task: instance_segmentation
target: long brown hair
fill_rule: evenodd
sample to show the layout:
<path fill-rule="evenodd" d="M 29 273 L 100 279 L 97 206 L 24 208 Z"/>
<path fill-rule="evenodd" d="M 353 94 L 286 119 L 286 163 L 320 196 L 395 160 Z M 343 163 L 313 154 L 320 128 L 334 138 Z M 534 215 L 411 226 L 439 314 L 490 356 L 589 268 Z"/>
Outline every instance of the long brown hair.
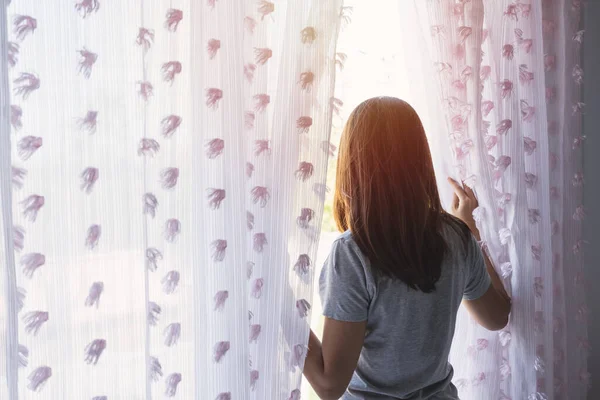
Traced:
<path fill-rule="evenodd" d="M 408 103 L 397 98 L 377 97 L 365 101 L 352 112 L 345 126 L 340 143 L 334 200 L 334 217 L 340 231 L 350 230 L 355 241 L 363 253 L 370 261 L 373 269 L 393 278 L 397 278 L 412 288 L 428 293 L 435 290 L 435 285 L 441 275 L 441 265 L 448 248 L 441 231 L 444 224 L 449 223 L 460 232 L 466 242 L 468 231 L 465 225 L 444 212 L 440 200 L 430 151 L 424 129 L 418 115 Z"/>

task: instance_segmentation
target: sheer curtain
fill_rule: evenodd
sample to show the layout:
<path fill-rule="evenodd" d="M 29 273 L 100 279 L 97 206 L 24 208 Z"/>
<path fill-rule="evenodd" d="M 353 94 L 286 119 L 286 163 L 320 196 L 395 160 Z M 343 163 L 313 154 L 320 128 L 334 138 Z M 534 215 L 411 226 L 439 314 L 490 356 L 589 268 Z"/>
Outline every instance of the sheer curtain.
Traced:
<path fill-rule="evenodd" d="M 290 2 L 206 0 L 128 1 L 79 0 L 60 4 L 18 0 L 0 8 L 0 199 L 0 308 L 0 399 L 148 399 L 153 398 L 280 399 L 299 400 L 302 362 L 305 357 L 315 252 L 322 213 L 331 119 L 340 102 L 333 99 L 335 52 L 342 0 Z"/>
<path fill-rule="evenodd" d="M 444 198 L 449 199 L 445 176 L 456 176 L 475 188 L 481 204 L 475 214 L 483 239 L 482 246 L 489 253 L 513 298 L 513 310 L 508 327 L 497 333 L 485 331 L 461 311 L 451 357 L 455 370 L 455 381 L 462 399 L 585 399 L 589 382 L 586 361 L 589 348 L 582 262 L 583 243 L 581 226 L 585 213 L 582 205 L 581 188 L 584 183 L 580 148 L 585 139 L 581 134 L 581 116 L 585 108 L 579 97 L 584 75 L 578 60 L 584 33 L 580 25 L 583 2 L 576 0 L 460 0 L 398 2 L 400 24 L 405 30 L 399 39 L 409 72 L 412 98 L 418 111 L 423 114 Z"/>

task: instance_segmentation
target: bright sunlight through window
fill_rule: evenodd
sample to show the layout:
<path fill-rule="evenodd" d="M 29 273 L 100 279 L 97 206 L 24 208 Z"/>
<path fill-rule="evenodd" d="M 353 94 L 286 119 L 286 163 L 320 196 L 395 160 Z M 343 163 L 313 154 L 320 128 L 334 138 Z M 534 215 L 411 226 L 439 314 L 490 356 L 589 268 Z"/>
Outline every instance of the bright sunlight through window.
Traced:
<path fill-rule="evenodd" d="M 352 7 L 351 23 L 344 25 L 340 34 L 337 51 L 343 55 L 337 59 L 346 58 L 342 68 L 338 68 L 336 82 L 336 97 L 343 101 L 344 105 L 339 117 L 334 115 L 331 136 L 331 142 L 337 145 L 345 122 L 351 111 L 360 103 L 368 98 L 387 95 L 402 98 L 410 102 L 415 93 L 409 93 L 409 74 L 404 62 L 407 53 L 401 48 L 401 41 L 396 39 L 401 35 L 398 0 L 379 0 L 376 7 L 370 2 L 353 0 L 344 2 L 346 6 Z M 330 189 L 325 201 L 322 228 L 316 264 L 315 282 L 312 303 L 312 314 L 311 327 L 320 338 L 323 328 L 323 320 L 318 288 L 318 279 L 321 268 L 329 252 L 331 245 L 338 235 L 333 216 L 333 189 L 335 185 L 336 157 L 331 157 L 329 163 L 327 185 Z M 319 400 L 317 396 L 306 380 L 303 380 L 302 392 L 307 400 Z M 414 30 L 418 29 L 416 20 Z M 420 112 L 422 119 L 427 118 Z"/>

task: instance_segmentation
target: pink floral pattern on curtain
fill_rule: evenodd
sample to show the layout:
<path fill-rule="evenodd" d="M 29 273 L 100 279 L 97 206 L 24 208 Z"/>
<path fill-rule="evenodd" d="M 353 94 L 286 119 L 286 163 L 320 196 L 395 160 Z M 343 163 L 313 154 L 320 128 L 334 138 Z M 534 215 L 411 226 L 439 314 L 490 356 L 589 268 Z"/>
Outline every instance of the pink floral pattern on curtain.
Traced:
<path fill-rule="evenodd" d="M 0 351 L 0 397 L 5 398 L 68 398 L 110 399 L 133 398 L 299 399 L 301 375 L 306 349 L 313 276 L 312 263 L 317 249 L 325 184 L 331 119 L 336 45 L 342 0 L 326 2 L 239 2 L 175 0 L 160 3 L 143 0 L 114 3 L 98 0 L 81 0 L 61 6 L 18 0 L 0 11 L 2 58 L 0 89 L 2 113 L 0 182 L 2 247 L 0 258 L 3 308 L 0 312 L 0 336 L 9 345 Z"/>
<path fill-rule="evenodd" d="M 482 248 L 490 254 L 513 299 L 513 309 L 508 327 L 497 333 L 489 332 L 478 326 L 461 310 L 451 357 L 455 368 L 455 382 L 462 399 L 580 399 L 586 396 L 590 378 L 586 366 L 589 345 L 587 339 L 587 310 L 584 297 L 582 221 L 585 216 L 582 200 L 581 147 L 585 139 L 581 134 L 581 118 L 585 105 L 581 103 L 580 88 L 584 77 L 580 64 L 580 49 L 584 34 L 580 20 L 583 4 L 577 0 L 551 0 L 539 1 L 434 0 L 414 3 L 423 20 L 430 47 L 437 93 L 445 121 L 447 140 L 430 133 L 434 154 L 444 154 L 442 147 L 449 142 L 451 149 L 437 161 L 476 189 L 481 205 L 474 213 L 483 237 Z"/>

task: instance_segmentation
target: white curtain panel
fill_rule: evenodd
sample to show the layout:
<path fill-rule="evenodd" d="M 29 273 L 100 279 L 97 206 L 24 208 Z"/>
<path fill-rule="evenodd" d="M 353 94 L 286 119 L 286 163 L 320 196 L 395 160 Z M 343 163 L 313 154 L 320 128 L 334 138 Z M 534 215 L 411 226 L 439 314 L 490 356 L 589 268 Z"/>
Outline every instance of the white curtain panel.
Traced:
<path fill-rule="evenodd" d="M 333 97 L 336 47 L 342 0 L 319 1 L 133 0 L 89 0 L 59 1 L 15 0 L 0 9 L 0 307 L 0 398 L 5 399 L 276 399 L 298 400 L 307 340 L 313 270 L 323 206 L 331 119 L 340 104 Z"/>
<path fill-rule="evenodd" d="M 581 133 L 581 119 L 584 111 L 580 91 L 584 78 L 580 60 L 581 43 L 585 36 L 580 20 L 584 5 L 579 0 L 449 0 L 405 1 L 398 1 L 401 27 L 415 27 L 415 19 L 420 29 L 406 29 L 399 39 L 411 78 L 411 91 L 417 110 L 426 114 L 427 130 L 442 194 L 447 203 L 450 194 L 445 179 L 447 175 L 456 176 L 475 188 L 480 204 L 475 214 L 483 239 L 482 246 L 489 252 L 513 299 L 513 309 L 508 327 L 498 333 L 490 332 L 480 327 L 461 309 L 451 357 L 455 370 L 454 383 L 459 387 L 461 399 L 541 400 L 552 399 L 585 399 L 590 379 L 586 363 L 589 347 L 587 339 L 587 310 L 584 297 L 582 221 L 585 215 L 582 203 L 583 172 L 580 152 L 585 139 Z"/>

